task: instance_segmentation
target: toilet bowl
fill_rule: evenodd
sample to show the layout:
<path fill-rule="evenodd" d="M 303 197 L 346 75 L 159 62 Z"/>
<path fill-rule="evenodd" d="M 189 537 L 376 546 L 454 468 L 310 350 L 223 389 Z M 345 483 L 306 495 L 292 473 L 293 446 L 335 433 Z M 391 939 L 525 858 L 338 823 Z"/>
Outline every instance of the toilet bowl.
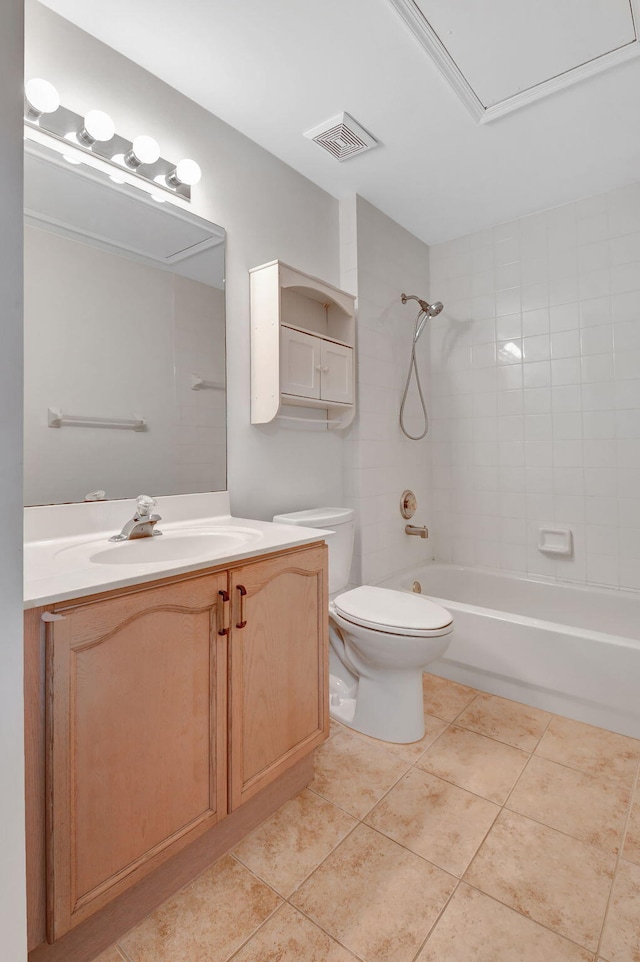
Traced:
<path fill-rule="evenodd" d="M 322 508 L 274 516 L 274 522 L 325 528 L 333 532 L 327 540 L 329 548 L 330 715 L 355 730 L 382 740 L 404 743 L 420 740 L 424 734 L 422 675 L 428 664 L 442 655 L 448 646 L 454 621 L 450 612 L 421 595 L 366 585 L 348 589 L 348 581 L 353 545 L 354 523 L 352 509 Z"/>

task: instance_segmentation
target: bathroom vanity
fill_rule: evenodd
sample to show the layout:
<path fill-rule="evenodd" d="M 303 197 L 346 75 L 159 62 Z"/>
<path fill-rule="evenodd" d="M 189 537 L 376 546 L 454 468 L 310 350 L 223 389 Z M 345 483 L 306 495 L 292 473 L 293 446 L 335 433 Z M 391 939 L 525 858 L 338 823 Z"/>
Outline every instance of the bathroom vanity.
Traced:
<path fill-rule="evenodd" d="M 52 941 L 34 952 L 34 959 L 88 959 L 219 856 L 311 779 L 311 752 L 327 737 L 327 568 L 323 532 L 220 516 L 163 523 L 164 536 L 110 546 L 104 531 L 57 539 L 54 532 L 26 546 L 25 664 L 30 948 Z M 125 521 L 130 501 L 95 506 L 73 505 L 29 510 L 66 517 L 71 528 L 84 508 L 103 524 L 107 515 Z M 222 504 L 223 494 L 162 499 L 164 517 L 188 503 L 198 513 L 205 499 Z M 143 561 L 121 561 L 114 552 L 145 552 Z M 228 540 L 235 528 L 245 538 L 229 550 Z M 215 557 L 216 530 L 226 546 Z M 164 560 L 148 560 L 156 546 Z"/>
<path fill-rule="evenodd" d="M 313 751 L 328 735 L 327 568 L 323 531 L 231 518 L 226 483 L 224 229 L 199 217 L 182 196 L 160 205 L 145 191 L 111 176 L 109 166 L 69 165 L 59 142 L 30 125 L 25 157 L 25 497 L 25 556 L 25 656 L 28 931 L 31 962 L 84 962 L 95 957 L 166 898 L 181 888 L 310 781 Z M 353 337 L 352 309 L 333 291 L 299 295 L 302 327 L 323 323 L 312 344 Z M 125 499 L 144 490 L 158 495 L 161 537 L 109 542 L 132 517 L 136 502 Z M 350 398 L 336 398 L 342 414 L 352 409 L 353 349 L 348 343 L 340 358 Z M 335 395 L 331 378 L 324 377 L 324 394 Z M 75 303 L 91 309 L 68 311 L 70 290 Z"/>

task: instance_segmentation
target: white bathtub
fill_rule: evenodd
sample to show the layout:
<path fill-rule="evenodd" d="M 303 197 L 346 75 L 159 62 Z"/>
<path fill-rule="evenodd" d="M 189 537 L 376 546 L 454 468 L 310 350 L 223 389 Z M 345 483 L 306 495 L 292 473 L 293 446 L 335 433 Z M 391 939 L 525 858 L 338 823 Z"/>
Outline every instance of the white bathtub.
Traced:
<path fill-rule="evenodd" d="M 452 680 L 640 739 L 640 592 L 558 584 L 449 565 L 431 564 L 384 581 L 382 585 L 411 591 L 415 582 L 419 582 L 423 593 L 451 611 L 454 617 L 454 631 L 448 652 L 429 669 Z"/>

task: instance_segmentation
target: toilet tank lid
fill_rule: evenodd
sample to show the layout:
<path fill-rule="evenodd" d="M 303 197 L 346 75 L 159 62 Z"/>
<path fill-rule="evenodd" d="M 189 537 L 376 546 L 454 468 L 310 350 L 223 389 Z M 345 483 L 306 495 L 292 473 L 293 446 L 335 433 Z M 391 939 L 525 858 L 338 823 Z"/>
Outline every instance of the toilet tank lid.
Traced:
<path fill-rule="evenodd" d="M 311 527 L 330 528 L 335 525 L 343 524 L 352 521 L 354 516 L 354 510 L 349 508 L 323 507 L 277 515 L 273 517 L 273 523 L 300 525 Z"/>

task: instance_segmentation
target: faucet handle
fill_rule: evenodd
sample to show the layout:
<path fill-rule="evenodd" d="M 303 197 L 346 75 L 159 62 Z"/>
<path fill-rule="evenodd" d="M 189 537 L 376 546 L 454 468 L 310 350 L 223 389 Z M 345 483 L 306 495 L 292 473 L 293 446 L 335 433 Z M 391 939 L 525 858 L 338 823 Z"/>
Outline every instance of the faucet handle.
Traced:
<path fill-rule="evenodd" d="M 151 513 L 153 509 L 157 504 L 157 500 L 152 497 L 145 495 L 140 495 L 136 500 L 136 515 L 139 520 L 148 519 L 151 517 Z"/>

